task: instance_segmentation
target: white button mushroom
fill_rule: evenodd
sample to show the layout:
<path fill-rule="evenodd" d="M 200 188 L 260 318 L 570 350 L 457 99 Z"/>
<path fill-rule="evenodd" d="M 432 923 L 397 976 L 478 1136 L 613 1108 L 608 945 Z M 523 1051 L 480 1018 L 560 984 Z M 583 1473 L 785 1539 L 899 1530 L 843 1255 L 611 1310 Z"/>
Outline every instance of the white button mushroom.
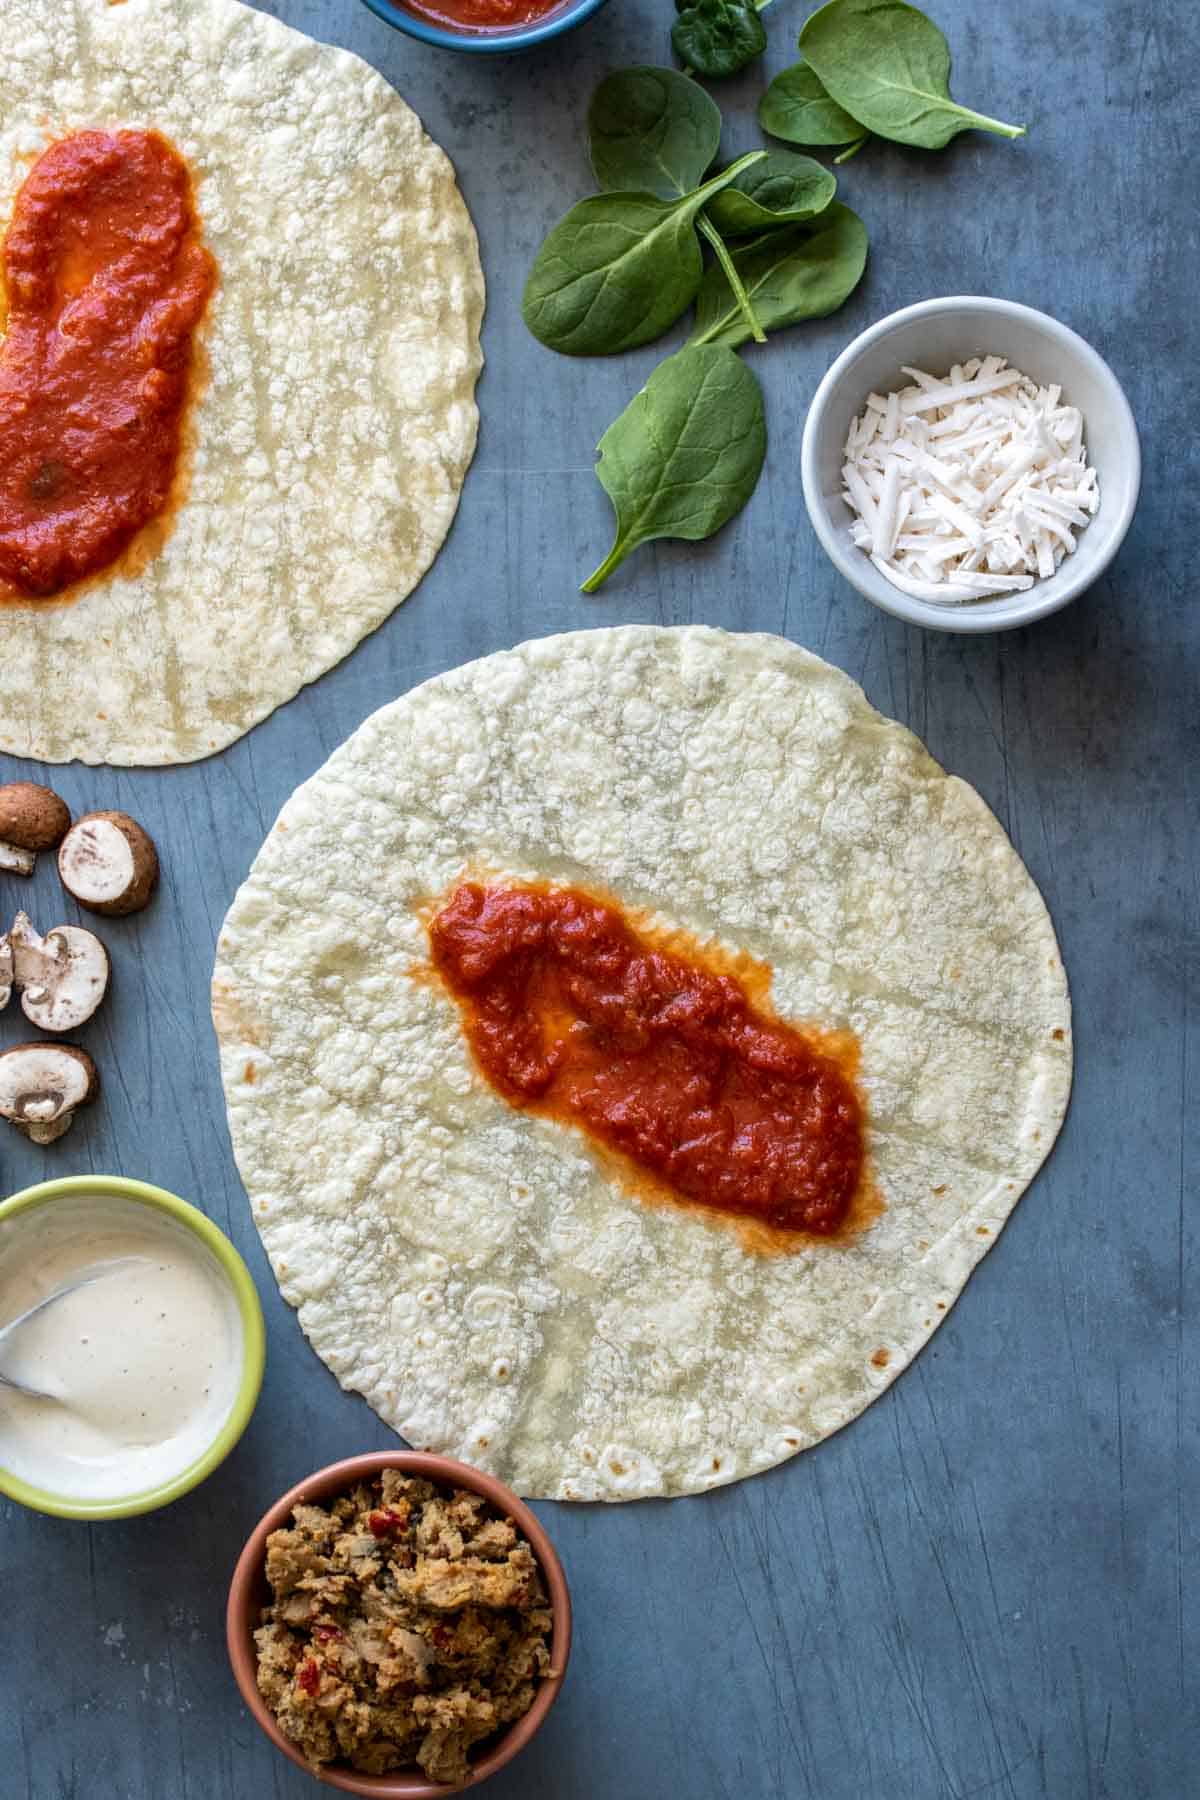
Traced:
<path fill-rule="evenodd" d="M 12 965 L 12 983 L 21 993 L 22 1010 L 32 1023 L 49 1032 L 64 1032 L 78 1028 L 97 1010 L 106 993 L 109 976 L 109 959 L 101 940 L 84 928 L 64 925 L 53 928 L 44 938 L 39 935 L 26 914 L 20 911 L 2 944 L 7 945 Z"/>
<path fill-rule="evenodd" d="M 76 1108 L 94 1101 L 99 1091 L 99 1076 L 93 1060 L 84 1050 L 72 1045 L 40 1042 L 20 1044 L 0 1054 L 0 1113 L 32 1140 L 42 1145 L 56 1140 L 69 1128 Z"/>
<path fill-rule="evenodd" d="M 135 819 L 120 811 L 98 811 L 82 815 L 65 835 L 58 853 L 59 875 L 65 888 L 85 909 L 112 916 L 127 914 L 146 906 L 158 878 L 159 864 L 153 841 Z"/>

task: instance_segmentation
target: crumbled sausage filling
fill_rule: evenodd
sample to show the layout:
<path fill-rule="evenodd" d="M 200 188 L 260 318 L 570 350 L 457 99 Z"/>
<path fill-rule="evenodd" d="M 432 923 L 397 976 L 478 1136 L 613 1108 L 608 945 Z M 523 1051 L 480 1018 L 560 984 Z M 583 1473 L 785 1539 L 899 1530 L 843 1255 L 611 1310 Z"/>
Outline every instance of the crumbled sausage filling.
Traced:
<path fill-rule="evenodd" d="M 286 1734 L 316 1765 L 342 1758 L 356 1770 L 379 1775 L 417 1764 L 430 1779 L 453 1783 L 467 1779 L 470 1749 L 522 1716 L 532 1706 L 537 1684 L 549 1671 L 552 1616 L 539 1566 L 527 1541 L 481 1497 L 462 1489 L 448 1492 L 390 1469 L 325 1508 L 304 1503 L 293 1508 L 293 1526 L 273 1532 L 267 1540 L 266 1576 L 274 1598 L 255 1634 L 258 1653 L 257 1686 Z"/>

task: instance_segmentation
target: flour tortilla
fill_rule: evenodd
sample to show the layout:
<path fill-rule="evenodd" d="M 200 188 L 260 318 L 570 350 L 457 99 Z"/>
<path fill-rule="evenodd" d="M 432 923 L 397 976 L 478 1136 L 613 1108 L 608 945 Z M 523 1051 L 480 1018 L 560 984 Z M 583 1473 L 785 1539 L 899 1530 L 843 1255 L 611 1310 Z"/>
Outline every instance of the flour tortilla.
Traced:
<path fill-rule="evenodd" d="M 971 788 L 944 773 L 909 732 L 876 713 L 846 675 L 780 639 L 698 629 L 623 628 L 550 637 L 451 671 L 374 714 L 287 803 L 227 916 L 218 947 L 213 1000 L 234 1151 L 280 1286 L 322 1359 L 414 1445 L 462 1456 L 535 1496 L 612 1500 L 705 1490 L 771 1466 L 847 1423 L 894 1379 L 936 1328 L 1048 1152 L 1066 1110 L 1071 1068 L 1069 998 L 1053 930 L 1041 897 L 995 818 Z M 712 1215 L 639 1204 L 599 1167 L 579 1133 L 511 1109 L 475 1071 L 449 998 L 410 972 L 429 954 L 414 908 L 477 868 L 599 886 L 668 923 L 770 963 L 781 1014 L 859 1033 L 874 1173 L 886 1210 L 857 1241 L 764 1260 Z"/>
<path fill-rule="evenodd" d="M 41 760 L 155 764 L 189 761 L 224 747 L 336 663 L 404 599 L 431 563 L 450 525 L 474 446 L 483 284 L 474 232 L 448 162 L 398 95 L 357 57 L 317 43 L 232 0 L 0 0 L 4 69 L 0 149 L 0 227 L 32 159 L 50 139 L 85 126 L 158 128 L 193 168 L 204 238 L 218 260 L 220 281 L 204 335 L 210 375 L 193 419 L 197 439 L 188 493 L 165 546 L 140 574 L 104 578 L 72 605 L 5 606 L 0 750 Z"/>

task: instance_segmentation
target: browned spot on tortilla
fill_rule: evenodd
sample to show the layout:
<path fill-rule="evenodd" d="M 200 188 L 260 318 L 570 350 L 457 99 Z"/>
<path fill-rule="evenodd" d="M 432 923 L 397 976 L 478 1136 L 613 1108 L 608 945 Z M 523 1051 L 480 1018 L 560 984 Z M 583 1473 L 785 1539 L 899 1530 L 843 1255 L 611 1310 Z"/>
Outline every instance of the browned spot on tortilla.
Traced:
<path fill-rule="evenodd" d="M 940 1300 L 935 1304 L 939 1310 L 945 1310 L 946 1303 Z"/>
<path fill-rule="evenodd" d="M 917 1247 L 919 1251 L 923 1252 L 928 1250 L 930 1246 L 928 1240 L 918 1240 Z"/>
<path fill-rule="evenodd" d="M 1056 1041 L 1064 1041 L 1065 1037 L 1065 1031 L 1061 1028 L 1055 1028 L 1051 1034 L 1052 1038 Z"/>
<path fill-rule="evenodd" d="M 932 1188 L 933 1195 L 938 1196 L 944 1195 L 948 1189 L 945 1183 Z"/>
<path fill-rule="evenodd" d="M 985 1237 L 990 1235 L 990 1231 L 988 1227 L 982 1225 L 976 1228 L 976 1234 Z"/>
<path fill-rule="evenodd" d="M 585 1133 L 565 1126 L 614 1184 L 646 1207 L 669 1208 L 701 1218 L 707 1225 L 733 1234 L 746 1253 L 765 1258 L 794 1254 L 813 1248 L 835 1252 L 854 1244 L 887 1209 L 866 1152 L 861 1177 L 842 1224 L 835 1233 L 818 1234 L 780 1229 L 746 1216 L 723 1213 L 686 1198 Z M 769 997 L 774 974 L 771 966 L 745 951 L 731 950 L 712 939 L 700 939 L 683 928 L 664 927 L 649 910 L 628 904 L 618 893 L 600 884 L 572 878 L 570 885 L 623 912 L 633 929 L 656 948 L 698 963 L 714 973 L 737 981 L 764 1017 L 801 1032 L 839 1068 L 858 1094 L 863 1121 L 869 1116 L 860 1081 L 861 1048 L 856 1034 L 782 1017 Z M 454 878 L 444 894 L 413 903 L 412 909 L 425 931 L 448 897 L 465 880 L 487 884 L 511 879 L 510 872 L 472 861 Z M 447 991 L 431 961 L 411 962 L 406 972 L 415 984 Z M 520 1108 L 537 1117 L 537 1108 Z"/>
<path fill-rule="evenodd" d="M 890 1361 L 890 1352 L 886 1347 L 880 1346 L 872 1355 L 870 1359 L 873 1366 L 880 1369 L 886 1368 Z"/>
<path fill-rule="evenodd" d="M 243 1008 L 236 990 L 226 983 L 214 981 L 211 994 L 211 1008 L 214 1026 L 218 1039 L 235 1039 L 259 1048 L 262 1042 L 258 1027 L 251 1022 Z"/>
<path fill-rule="evenodd" d="M 251 1062 L 247 1061 L 244 1066 L 243 1079 L 247 1084 L 253 1085 L 256 1080 L 256 1066 Z"/>
<path fill-rule="evenodd" d="M 1041 1134 L 1040 1129 L 1035 1129 L 1032 1136 L 1034 1142 L 1040 1141 Z"/>

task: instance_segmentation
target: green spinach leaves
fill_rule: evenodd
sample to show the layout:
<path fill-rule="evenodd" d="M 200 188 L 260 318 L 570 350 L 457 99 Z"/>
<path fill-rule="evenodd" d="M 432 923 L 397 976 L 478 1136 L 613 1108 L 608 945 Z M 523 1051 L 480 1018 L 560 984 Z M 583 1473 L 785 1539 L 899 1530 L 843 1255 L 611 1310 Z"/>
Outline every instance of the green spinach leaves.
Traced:
<path fill-rule="evenodd" d="M 721 133 L 721 113 L 697 82 L 676 70 L 639 67 L 611 74 L 596 89 L 588 110 L 589 152 L 602 192 L 574 207 L 546 237 L 526 282 L 523 311 L 528 328 L 546 345 L 565 354 L 613 354 L 659 337 L 696 301 L 696 322 L 687 346 L 663 362 L 600 441 L 598 475 L 613 501 L 618 523 L 612 550 L 583 586 L 592 593 L 639 544 L 658 537 L 707 538 L 746 504 L 761 471 L 766 442 L 761 391 L 753 372 L 733 353 L 740 344 L 840 305 L 863 274 L 866 232 L 855 214 L 833 202 L 836 178 L 813 159 L 786 151 L 753 151 L 713 174 Z"/>
<path fill-rule="evenodd" d="M 836 191 L 836 178 L 813 159 L 786 152 L 772 152 L 747 169 L 709 202 L 707 213 L 725 236 L 737 238 L 814 218 L 829 206 Z"/>
<path fill-rule="evenodd" d="M 664 199 L 682 196 L 699 186 L 718 153 L 722 122 L 719 107 L 697 83 L 674 69 L 636 67 L 616 72 L 602 80 L 592 96 L 587 115 L 590 162 L 600 188 L 609 191 L 643 191 Z"/>
<path fill-rule="evenodd" d="M 640 193 L 601 194 L 577 204 L 549 234 L 537 256 L 524 290 L 523 315 L 528 328 L 548 347 L 570 354 L 611 354 L 649 342 L 668 329 L 693 301 L 704 271 L 695 220 L 706 202 L 766 152 L 752 152 L 691 192 L 670 202 Z"/>
<path fill-rule="evenodd" d="M 805 22 L 798 39 L 805 60 L 775 79 L 761 103 L 759 117 L 765 129 L 789 142 L 810 145 L 860 141 L 864 130 L 901 143 L 929 149 L 941 148 L 960 131 L 977 128 L 1011 138 L 1022 136 L 1025 129 L 960 106 L 949 96 L 950 51 L 943 33 L 922 11 L 903 0 L 829 0 Z"/>
<path fill-rule="evenodd" d="M 766 46 L 766 35 L 755 0 L 675 0 L 678 14 L 671 33 L 673 47 L 684 66 L 707 79 L 722 79 L 738 72 L 761 55 Z"/>
<path fill-rule="evenodd" d="M 671 536 L 694 541 L 708 537 L 742 509 L 754 490 L 765 458 L 766 434 L 762 397 L 757 379 L 737 356 L 721 345 L 689 346 L 664 361 L 600 440 L 597 475 L 611 498 L 616 516 L 616 533 L 610 553 L 582 585 L 583 592 L 594 592 L 633 549 L 650 540 Z"/>
<path fill-rule="evenodd" d="M 862 125 L 832 99 L 812 69 L 802 62 L 783 71 L 770 84 L 758 107 L 758 120 L 764 131 L 785 141 L 808 147 L 839 146 L 861 142 L 865 136 Z"/>
<path fill-rule="evenodd" d="M 768 332 L 831 313 L 843 304 L 863 276 L 869 243 L 863 221 L 849 208 L 836 202 L 815 221 L 764 234 L 738 245 L 733 254 L 735 266 L 758 319 Z M 694 329 L 689 342 L 694 345 L 720 343 L 733 347 L 744 343 L 748 336 L 742 311 L 734 302 L 721 270 L 714 265 L 706 274 L 697 297 Z"/>

